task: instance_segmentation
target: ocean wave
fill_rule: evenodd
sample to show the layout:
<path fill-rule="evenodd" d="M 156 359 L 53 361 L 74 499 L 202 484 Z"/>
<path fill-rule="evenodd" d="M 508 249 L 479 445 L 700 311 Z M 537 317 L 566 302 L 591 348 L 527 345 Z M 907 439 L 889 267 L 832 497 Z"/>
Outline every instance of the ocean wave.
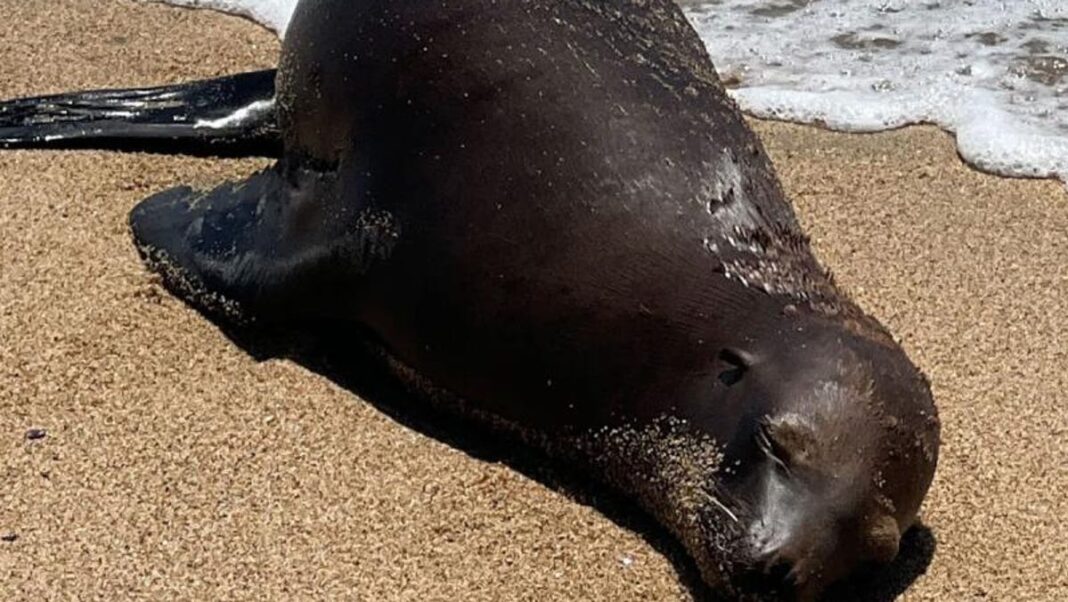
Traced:
<path fill-rule="evenodd" d="M 756 116 L 816 124 L 842 131 L 879 131 L 917 123 L 933 123 L 955 134 L 961 158 L 979 169 L 1009 176 L 1068 178 L 1068 3 L 1061 0 L 773 0 L 685 0 L 681 4 L 705 43 L 732 95 L 744 110 Z"/>

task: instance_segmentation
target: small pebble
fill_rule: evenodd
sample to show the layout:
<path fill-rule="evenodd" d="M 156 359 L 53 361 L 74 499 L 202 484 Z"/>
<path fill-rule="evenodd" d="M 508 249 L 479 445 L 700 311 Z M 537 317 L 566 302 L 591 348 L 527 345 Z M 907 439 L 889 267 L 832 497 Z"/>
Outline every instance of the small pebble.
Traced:
<path fill-rule="evenodd" d="M 0 536 L 0 540 L 7 542 L 13 542 L 18 539 L 18 535 L 13 532 L 6 532 Z"/>
<path fill-rule="evenodd" d="M 30 428 L 26 433 L 26 438 L 29 440 L 36 440 L 44 438 L 47 434 L 46 430 L 41 428 Z"/>

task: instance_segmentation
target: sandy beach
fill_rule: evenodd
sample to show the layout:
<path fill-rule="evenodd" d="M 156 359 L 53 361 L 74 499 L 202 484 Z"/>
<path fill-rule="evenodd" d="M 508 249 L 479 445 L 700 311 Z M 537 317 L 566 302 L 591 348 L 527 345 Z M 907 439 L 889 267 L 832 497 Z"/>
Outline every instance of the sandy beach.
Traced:
<path fill-rule="evenodd" d="M 89 152 L 0 152 L 0 600 L 132 599 L 159 600 L 685 600 L 692 597 L 686 576 L 646 531 L 603 511 L 495 458 L 474 455 L 393 417 L 331 380 L 289 360 L 255 360 L 202 317 L 166 293 L 141 265 L 126 229 L 127 211 L 144 196 L 179 183 L 209 184 L 246 175 L 268 162 Z M 920 575 L 900 597 L 906 600 L 1068 600 L 1068 398 L 1068 192 L 1060 182 L 1003 179 L 973 171 L 959 161 L 949 134 L 921 126 L 877 135 L 845 135 L 781 123 L 755 122 L 820 257 L 862 306 L 885 322 L 931 379 L 943 421 L 942 461 L 921 517 L 926 528 L 910 561 Z M 271 33 L 236 17 L 122 0 L 0 0 L 0 98 L 90 88 L 157 84 L 273 66 L 279 44 Z M 45 430 L 44 438 L 27 439 L 33 428 Z"/>

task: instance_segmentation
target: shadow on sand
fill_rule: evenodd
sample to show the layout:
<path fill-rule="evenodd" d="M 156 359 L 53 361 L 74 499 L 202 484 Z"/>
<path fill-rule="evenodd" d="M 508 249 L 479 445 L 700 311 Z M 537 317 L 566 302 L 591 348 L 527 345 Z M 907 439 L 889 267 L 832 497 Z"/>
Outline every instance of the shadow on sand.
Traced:
<path fill-rule="evenodd" d="M 633 531 L 671 562 L 682 584 L 694 600 L 700 602 L 721 601 L 704 584 L 693 561 L 676 539 L 633 502 L 607 487 L 594 482 L 575 469 L 553 460 L 537 450 L 517 445 L 478 425 L 435 407 L 413 395 L 394 377 L 360 331 L 339 332 L 335 329 L 313 329 L 296 333 L 291 330 L 267 332 L 232 328 L 213 320 L 231 340 L 258 361 L 270 359 L 288 359 L 352 392 L 400 424 L 462 451 L 474 458 L 490 462 L 500 462 L 579 503 L 592 507 L 620 527 Z M 833 587 L 822 599 L 826 602 L 890 602 L 902 594 L 917 578 L 925 573 L 935 551 L 936 541 L 930 528 L 920 525 L 904 534 L 899 555 L 891 565 L 863 570 L 848 580 Z"/>

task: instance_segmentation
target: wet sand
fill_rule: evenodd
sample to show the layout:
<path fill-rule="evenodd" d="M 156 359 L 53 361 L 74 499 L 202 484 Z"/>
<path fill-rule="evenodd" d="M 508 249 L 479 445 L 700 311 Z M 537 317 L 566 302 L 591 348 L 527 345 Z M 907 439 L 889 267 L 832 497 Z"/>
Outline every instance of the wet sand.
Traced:
<path fill-rule="evenodd" d="M 287 360 L 252 358 L 211 324 L 164 292 L 139 262 L 126 229 L 126 213 L 139 199 L 171 185 L 240 178 L 267 163 L 261 160 L 216 160 L 91 152 L 0 152 L 0 600 L 48 599 L 672 600 L 690 596 L 674 565 L 620 516 L 612 517 L 492 458 L 478 458 L 395 419 L 327 378 Z M 902 597 L 909 600 L 1068 600 L 1068 462 L 1068 319 L 1068 192 L 1057 182 L 1004 179 L 974 172 L 957 160 L 951 138 L 930 127 L 857 137 L 778 123 L 755 122 L 820 256 L 859 301 L 888 325 L 931 378 L 944 423 L 942 461 L 922 518 L 936 544 L 930 563 Z M 274 65 L 278 45 L 271 34 L 240 18 L 120 0 L 0 0 L 0 97 L 100 87 L 172 82 Z M 42 439 L 27 440 L 30 428 L 46 429 Z"/>

